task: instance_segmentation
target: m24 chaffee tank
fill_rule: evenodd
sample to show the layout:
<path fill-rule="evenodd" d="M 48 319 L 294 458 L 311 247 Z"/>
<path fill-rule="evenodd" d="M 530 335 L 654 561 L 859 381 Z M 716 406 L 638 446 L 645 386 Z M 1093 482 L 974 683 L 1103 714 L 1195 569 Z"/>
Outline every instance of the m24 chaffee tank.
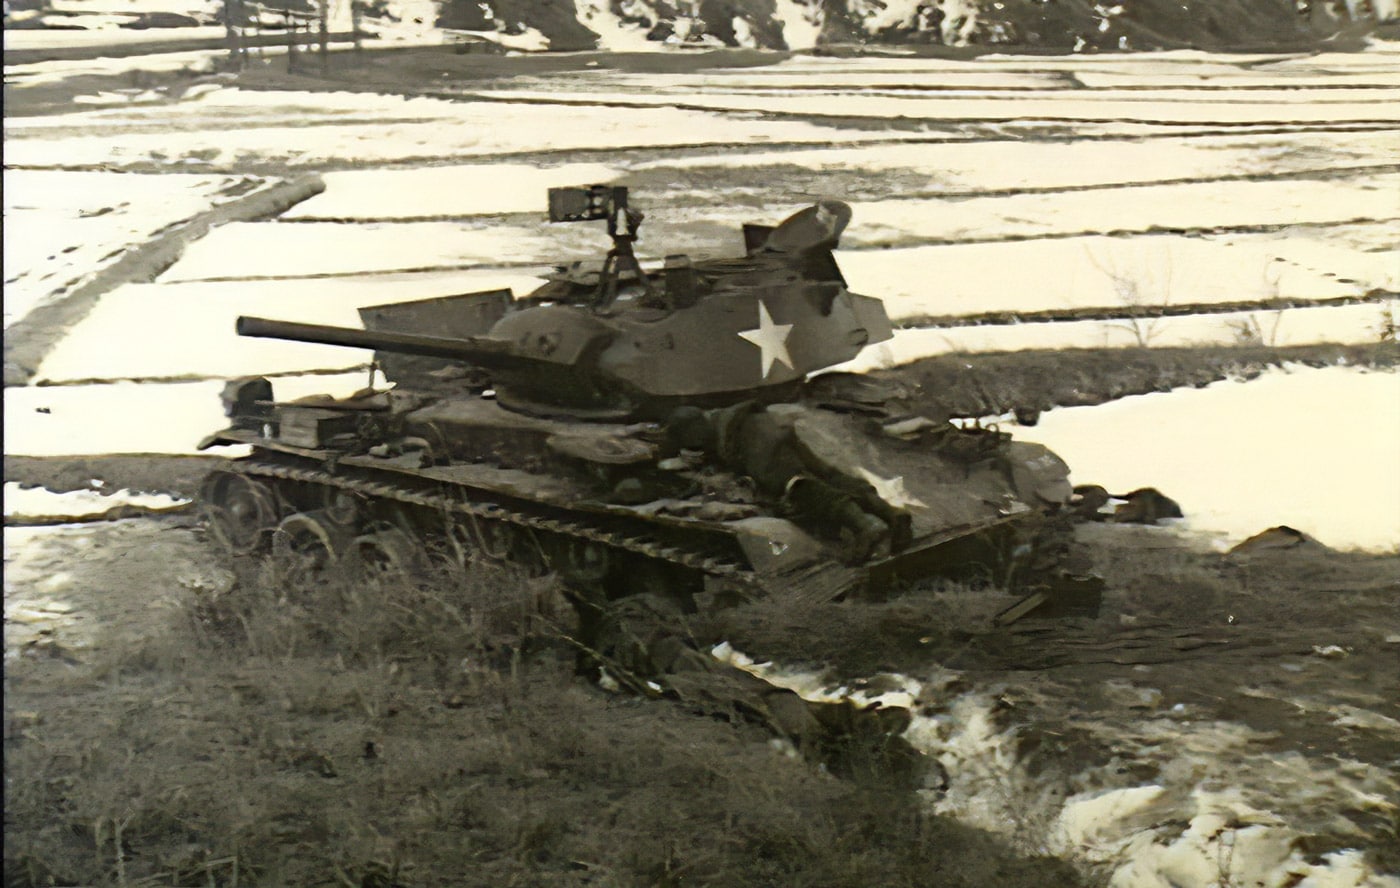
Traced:
<path fill-rule="evenodd" d="M 1066 464 L 1044 448 L 987 428 L 967 428 L 907 411 L 896 387 L 876 379 L 828 370 L 892 335 L 882 302 L 850 291 L 832 254 L 852 212 L 841 202 L 823 200 L 774 226 L 744 225 L 744 256 L 703 260 L 671 254 L 661 269 L 643 270 L 632 251 L 642 216 L 628 206 L 625 187 L 596 186 L 550 191 L 550 221 L 605 220 L 614 245 L 601 263 L 576 263 L 527 296 L 491 291 L 360 309 L 364 330 L 240 317 L 238 333 L 370 349 L 391 388 L 282 402 L 264 377 L 231 381 L 223 398 L 231 424 L 204 443 L 251 445 L 253 452 L 209 476 L 202 497 L 212 534 L 237 554 L 279 549 L 312 574 L 338 562 L 406 572 L 434 557 L 504 560 L 555 573 L 578 595 L 596 602 L 660 592 L 688 608 L 704 593 L 825 599 L 875 593 L 935 574 L 976 574 L 998 585 L 1043 578 L 1054 555 L 1047 530 L 1072 496 Z"/>

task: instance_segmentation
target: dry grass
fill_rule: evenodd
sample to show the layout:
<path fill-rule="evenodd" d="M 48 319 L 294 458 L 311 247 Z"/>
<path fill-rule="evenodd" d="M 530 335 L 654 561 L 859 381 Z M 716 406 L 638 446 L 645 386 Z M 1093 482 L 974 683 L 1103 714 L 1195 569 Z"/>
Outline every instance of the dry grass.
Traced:
<path fill-rule="evenodd" d="M 1021 860 L 988 836 L 921 813 L 912 794 L 857 787 L 776 752 L 763 728 L 662 701 L 608 695 L 573 676 L 573 653 L 554 638 L 569 625 L 552 584 L 484 569 L 422 585 L 331 582 L 291 595 L 276 564 L 251 572 L 223 594 L 192 594 L 166 631 L 88 668 L 15 677 L 23 704 L 39 714 L 7 725 L 6 884 L 151 886 L 318 885 L 359 888 L 427 885 L 554 886 L 713 885 L 1046 885 L 1073 881 L 1062 864 Z"/>

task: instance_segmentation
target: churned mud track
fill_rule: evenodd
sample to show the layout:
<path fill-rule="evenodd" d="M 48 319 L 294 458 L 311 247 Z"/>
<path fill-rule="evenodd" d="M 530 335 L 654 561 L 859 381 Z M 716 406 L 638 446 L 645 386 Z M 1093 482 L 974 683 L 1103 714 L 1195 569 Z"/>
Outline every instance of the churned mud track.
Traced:
<path fill-rule="evenodd" d="M 324 189 L 324 183 L 316 175 L 305 175 L 292 180 L 267 184 L 233 201 L 204 211 L 189 219 L 171 226 L 145 242 L 123 250 L 117 258 L 94 273 L 59 299 L 35 307 L 4 331 L 4 382 L 5 386 L 26 384 L 49 351 L 80 321 L 90 312 L 102 295 L 125 283 L 152 280 L 178 260 L 187 244 L 202 237 L 214 226 L 233 221 L 249 221 L 271 218 Z"/>

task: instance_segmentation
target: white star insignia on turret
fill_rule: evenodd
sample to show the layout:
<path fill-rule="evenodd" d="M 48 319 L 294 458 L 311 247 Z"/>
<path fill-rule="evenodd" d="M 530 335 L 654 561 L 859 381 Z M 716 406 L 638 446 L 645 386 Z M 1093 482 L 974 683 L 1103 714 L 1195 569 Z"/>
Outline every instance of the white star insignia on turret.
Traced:
<path fill-rule="evenodd" d="M 787 339 L 794 325 L 790 324 L 774 324 L 765 304 L 759 300 L 759 327 L 737 333 L 740 337 L 760 348 L 763 379 L 767 378 L 775 361 L 779 362 L 791 369 L 795 369 L 786 344 Z"/>
<path fill-rule="evenodd" d="M 862 467 L 859 471 L 860 475 L 873 487 L 880 498 L 895 508 L 928 508 L 927 504 L 912 495 L 906 490 L 902 476 L 897 476 L 890 479 L 885 479 Z"/>

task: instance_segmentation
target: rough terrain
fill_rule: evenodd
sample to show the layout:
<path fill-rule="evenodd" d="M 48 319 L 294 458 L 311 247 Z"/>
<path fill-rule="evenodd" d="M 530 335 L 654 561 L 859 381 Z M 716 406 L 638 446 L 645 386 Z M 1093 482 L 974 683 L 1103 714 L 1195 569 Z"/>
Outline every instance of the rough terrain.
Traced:
<path fill-rule="evenodd" d="M 1226 884 L 1387 885 L 1400 866 L 1395 774 L 1400 767 L 1400 556 L 1306 545 L 1223 557 L 1223 541 L 1165 528 L 1088 525 L 1081 536 L 1110 585 L 1098 619 L 987 628 L 1007 597 L 997 590 L 943 587 L 799 612 L 729 611 L 690 626 L 697 641 L 811 697 L 886 697 L 898 741 L 856 718 L 804 738 L 802 719 L 775 725 L 702 689 L 661 701 L 614 695 L 572 677 L 567 615 L 549 584 L 481 572 L 432 590 L 346 590 L 316 601 L 287 601 L 274 573 L 234 572 L 208 548 L 190 513 L 109 522 L 6 528 L 6 872 L 15 884 L 444 884 L 648 884 Z M 724 251 L 739 222 L 771 220 L 824 194 L 855 203 L 856 219 L 839 257 L 853 289 L 882 296 L 906 328 L 865 366 L 919 387 L 928 413 L 978 418 L 1177 395 L 1220 379 L 1273 378 L 1297 365 L 1364 367 L 1395 380 L 1397 55 L 1382 44 L 1358 55 L 1126 56 L 1113 58 L 843 59 L 751 53 L 479 57 L 432 49 L 335 56 L 330 79 L 292 72 L 271 52 L 237 78 L 39 63 L 6 69 L 6 241 L 27 225 L 26 254 L 7 249 L 7 349 L 6 432 L 5 479 L 61 490 L 136 490 L 189 496 L 210 464 L 192 445 L 221 422 L 217 390 L 228 376 L 267 372 L 286 395 L 363 386 L 365 357 L 317 348 L 258 350 L 230 335 L 237 313 L 352 323 L 355 306 L 498 286 L 527 287 L 550 264 L 597 253 L 597 232 L 548 230 L 538 209 L 548 185 L 623 181 L 649 214 L 643 260 L 690 248 Z M 326 187 L 279 215 L 216 219 L 223 176 L 290 182 L 310 175 Z M 1337 459 L 1358 436 L 1387 434 L 1398 405 L 1377 402 L 1366 415 L 1298 418 L 1338 426 Z M 171 253 L 118 265 L 170 231 L 185 232 Z M 1400 512 L 1362 493 L 1352 503 L 1383 527 Z M 1299 440 L 1251 440 L 1255 453 L 1300 447 Z M 1094 482 L 1094 464 L 1065 453 L 1081 482 Z M 1170 462 L 1173 428 L 1144 463 Z M 184 202 L 132 208 L 132 193 Z"/>

